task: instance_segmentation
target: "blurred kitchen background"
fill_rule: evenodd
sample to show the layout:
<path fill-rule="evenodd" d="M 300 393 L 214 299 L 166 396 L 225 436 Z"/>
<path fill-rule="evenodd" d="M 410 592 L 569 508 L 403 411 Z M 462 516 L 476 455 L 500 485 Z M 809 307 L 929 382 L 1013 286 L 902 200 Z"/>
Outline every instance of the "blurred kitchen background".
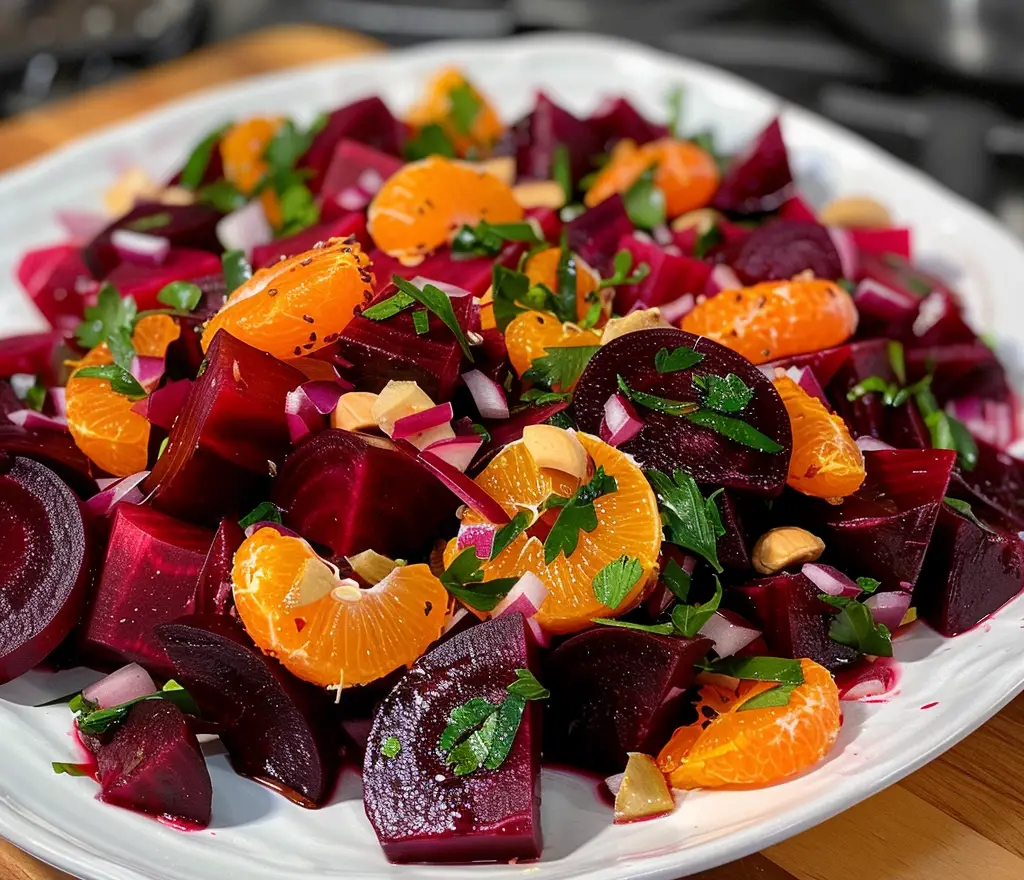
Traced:
<path fill-rule="evenodd" d="M 316 22 L 371 34 L 394 46 L 441 38 L 487 38 L 541 30 L 585 30 L 627 37 L 733 70 L 864 135 L 994 212 L 1024 237 L 1024 0 L 0 0 L 0 117 L 5 117 L 253 29 L 286 22 Z"/>

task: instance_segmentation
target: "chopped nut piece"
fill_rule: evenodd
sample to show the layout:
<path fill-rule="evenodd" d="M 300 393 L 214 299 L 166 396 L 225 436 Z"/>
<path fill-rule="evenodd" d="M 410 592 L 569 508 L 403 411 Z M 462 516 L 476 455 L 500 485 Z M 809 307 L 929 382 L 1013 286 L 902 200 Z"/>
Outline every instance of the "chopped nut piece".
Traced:
<path fill-rule="evenodd" d="M 379 395 L 369 392 L 348 392 L 341 396 L 331 416 L 331 427 L 351 431 L 355 431 L 376 428 L 378 423 L 371 413 Z"/>
<path fill-rule="evenodd" d="M 297 605 L 301 607 L 318 601 L 330 593 L 342 583 L 337 569 L 319 557 L 313 557 L 306 560 L 302 568 L 297 586 Z"/>
<path fill-rule="evenodd" d="M 523 440 L 527 450 L 538 466 L 554 469 L 582 480 L 586 478 L 588 467 L 588 456 L 582 445 L 573 432 L 551 425 L 533 425 L 525 428 L 523 434 Z"/>
<path fill-rule="evenodd" d="M 385 578 L 399 566 L 395 561 L 372 550 L 368 549 L 347 559 L 353 571 L 365 580 L 371 585 L 375 585 Z"/>
<path fill-rule="evenodd" d="M 401 381 L 391 380 L 379 394 L 371 409 L 371 415 L 378 427 L 390 437 L 394 431 L 395 422 L 402 418 L 432 408 L 435 402 L 413 381 Z M 456 436 L 449 423 L 423 431 L 408 438 L 409 442 L 422 450 L 434 442 Z"/>
<path fill-rule="evenodd" d="M 514 157 L 510 156 L 502 156 L 478 161 L 475 163 L 479 168 L 495 176 L 510 186 L 514 184 L 516 175 L 516 163 Z"/>
<path fill-rule="evenodd" d="M 887 228 L 892 226 L 892 218 L 887 208 L 873 198 L 862 196 L 854 196 L 836 199 L 824 206 L 819 213 L 819 221 L 825 225 L 849 228 Z"/>
<path fill-rule="evenodd" d="M 540 208 L 561 209 L 565 204 L 565 193 L 560 184 L 554 181 L 529 181 L 513 186 L 513 196 L 523 209 Z"/>
<path fill-rule="evenodd" d="M 619 824 L 651 818 L 671 813 L 675 807 L 675 802 L 664 776 L 652 758 L 645 753 L 629 753 L 627 766 L 615 798 L 614 819 L 615 824 Z"/>
<path fill-rule="evenodd" d="M 752 562 L 756 571 L 762 574 L 774 574 L 790 566 L 817 561 L 826 548 L 822 539 L 799 527 L 780 527 L 771 530 L 760 537 L 755 545 L 752 556 Z"/>
<path fill-rule="evenodd" d="M 724 218 L 722 214 L 712 208 L 702 208 L 682 214 L 672 222 L 671 227 L 673 231 L 680 232 L 694 227 L 698 235 L 703 235 Z"/>
<path fill-rule="evenodd" d="M 603 345 L 625 334 L 642 330 L 659 328 L 672 326 L 662 318 L 659 308 L 652 308 L 632 312 L 620 318 L 613 318 L 609 320 L 604 329 L 600 343 Z"/>

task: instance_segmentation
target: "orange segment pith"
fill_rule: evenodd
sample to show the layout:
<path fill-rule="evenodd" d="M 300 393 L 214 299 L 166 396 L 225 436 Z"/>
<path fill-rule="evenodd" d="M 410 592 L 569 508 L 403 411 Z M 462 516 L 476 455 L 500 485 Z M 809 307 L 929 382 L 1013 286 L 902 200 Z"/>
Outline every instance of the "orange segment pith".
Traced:
<path fill-rule="evenodd" d="M 442 69 L 428 82 L 424 98 L 410 109 L 406 121 L 417 130 L 430 123 L 440 126 L 452 142 L 459 155 L 466 155 L 471 148 L 487 152 L 502 135 L 504 128 L 498 115 L 486 98 L 456 69 Z M 453 104 L 452 93 L 462 91 L 476 106 L 476 111 L 469 126 L 460 125 Z"/>
<path fill-rule="evenodd" d="M 413 265 L 448 241 L 462 225 L 475 225 L 482 219 L 496 224 L 522 221 L 524 212 L 514 197 L 511 187 L 492 174 L 468 163 L 437 156 L 406 165 L 385 182 L 368 208 L 368 229 L 377 247 L 406 264 Z"/>
<path fill-rule="evenodd" d="M 108 379 L 81 377 L 72 374 L 66 386 L 66 408 L 69 432 L 82 452 L 105 471 L 115 476 L 127 476 L 145 469 L 148 462 L 150 425 L 145 417 L 132 411 L 135 401 L 114 391 Z M 180 334 L 180 326 L 168 315 L 153 315 L 139 319 L 133 334 L 133 344 L 139 356 L 164 357 L 167 348 Z M 112 364 L 113 359 L 105 343 L 89 351 L 75 366 L 76 370 L 83 367 Z"/>
<path fill-rule="evenodd" d="M 332 240 L 312 250 L 286 259 L 259 271 L 232 294 L 225 305 L 206 326 L 202 341 L 203 350 L 207 348 L 218 330 L 225 329 L 233 336 L 280 359 L 302 357 L 335 341 L 354 316 L 354 310 L 370 301 L 374 279 L 369 267 L 369 259 L 357 243 L 339 239 Z"/>
<path fill-rule="evenodd" d="M 495 560 L 481 564 L 487 580 L 534 572 L 550 590 L 535 619 L 546 629 L 555 633 L 575 632 L 588 627 L 593 618 L 623 615 L 636 603 L 656 564 L 662 540 L 661 523 L 655 497 L 639 468 L 624 454 L 589 434 L 576 434 L 596 468 L 600 466 L 617 481 L 617 490 L 594 501 L 599 526 L 592 532 L 580 531 L 578 546 L 568 559 L 561 552 L 550 566 L 545 565 L 543 543 L 537 536 L 521 533 Z M 577 487 L 577 480 L 556 471 L 538 468 L 521 440 L 506 447 L 487 466 L 475 481 L 512 516 L 522 509 L 536 510 L 551 494 L 571 495 Z M 593 578 L 604 566 L 623 555 L 638 558 L 644 572 L 618 610 L 607 609 L 594 595 Z M 480 515 L 469 509 L 462 520 L 464 524 L 484 522 Z M 449 565 L 457 553 L 454 539 L 445 550 L 445 565 Z"/>
<path fill-rule="evenodd" d="M 627 191 L 647 169 L 654 167 L 654 182 L 665 195 L 667 217 L 672 218 L 709 204 L 719 185 L 719 171 L 714 158 L 692 142 L 665 138 L 640 146 L 628 139 L 619 142 L 612 151 L 611 159 L 599 173 L 585 197 L 585 204 L 591 208 L 613 195 Z"/>
<path fill-rule="evenodd" d="M 270 168 L 264 157 L 266 148 L 284 122 L 282 118 L 268 118 L 256 117 L 234 125 L 225 134 L 220 143 L 225 178 L 244 194 L 249 195 Z M 274 189 L 268 189 L 260 196 L 268 221 L 275 228 L 281 225 L 280 202 Z"/>
<path fill-rule="evenodd" d="M 343 588 L 302 594 L 303 575 L 306 565 L 325 566 L 305 541 L 264 527 L 245 541 L 236 553 L 233 570 L 233 593 L 238 613 L 249 635 L 263 651 L 274 656 L 296 676 L 324 687 L 366 685 L 403 666 L 411 665 L 442 632 L 448 604 L 447 592 L 425 564 L 399 567 L 370 589 Z"/>
<path fill-rule="evenodd" d="M 529 279 L 531 285 L 544 285 L 554 292 L 558 289 L 558 267 L 562 252 L 560 247 L 552 247 L 534 254 L 526 261 L 523 270 Z M 600 276 L 580 258 L 576 256 L 576 300 L 577 320 L 582 321 L 587 315 L 593 302 L 597 301 Z M 611 295 L 602 297 L 602 312 L 611 313 Z"/>
<path fill-rule="evenodd" d="M 716 707 L 719 714 L 705 726 L 703 717 L 695 725 L 678 729 L 658 757 L 658 764 L 674 788 L 685 789 L 767 785 L 807 770 L 826 755 L 837 739 L 841 723 L 838 689 L 827 670 L 810 660 L 800 660 L 805 681 L 794 689 L 786 706 L 740 711 L 744 701 L 774 686 L 768 683 L 743 683 L 736 698 Z M 694 737 L 694 726 L 700 732 Z"/>
<path fill-rule="evenodd" d="M 516 316 L 506 328 L 505 337 L 509 360 L 519 376 L 523 375 L 535 360 L 543 356 L 549 347 L 595 346 L 600 344 L 602 332 L 593 330 L 582 330 L 574 325 L 564 325 L 553 315 L 544 312 L 526 311 Z"/>
<path fill-rule="evenodd" d="M 782 374 L 772 382 L 780 395 L 789 415 L 793 438 L 793 447 L 787 482 L 789 486 L 804 494 L 827 499 L 838 499 L 854 493 L 866 478 L 863 454 L 854 441 L 843 419 L 836 414 L 830 413 L 820 401 L 806 392 L 788 376 Z"/>
<path fill-rule="evenodd" d="M 738 352 L 756 364 L 783 357 L 815 351 L 839 345 L 851 336 L 857 328 L 858 316 L 852 298 L 843 288 L 831 281 L 815 280 L 768 281 L 735 290 L 726 290 L 700 303 L 680 320 L 680 327 L 689 332 L 710 338 Z"/>

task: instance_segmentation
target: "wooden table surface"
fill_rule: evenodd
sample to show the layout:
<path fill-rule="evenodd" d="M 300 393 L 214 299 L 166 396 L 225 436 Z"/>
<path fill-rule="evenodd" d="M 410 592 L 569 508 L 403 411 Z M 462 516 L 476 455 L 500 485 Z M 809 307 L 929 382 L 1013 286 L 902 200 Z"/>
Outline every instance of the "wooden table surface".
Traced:
<path fill-rule="evenodd" d="M 960 745 L 900 783 L 818 827 L 759 854 L 698 876 L 703 880 L 957 880 L 1022 880 L 1024 876 L 1024 700 L 1022 696 Z M 186 93 L 255 74 L 332 58 L 348 57 L 380 48 L 375 43 L 358 35 L 305 26 L 295 26 L 265 31 L 231 43 L 207 49 L 124 81 L 0 124 L 0 169 L 11 167 L 97 127 L 112 123 Z M 67 875 L 41 864 L 0 839 L 0 880 L 67 880 Z"/>

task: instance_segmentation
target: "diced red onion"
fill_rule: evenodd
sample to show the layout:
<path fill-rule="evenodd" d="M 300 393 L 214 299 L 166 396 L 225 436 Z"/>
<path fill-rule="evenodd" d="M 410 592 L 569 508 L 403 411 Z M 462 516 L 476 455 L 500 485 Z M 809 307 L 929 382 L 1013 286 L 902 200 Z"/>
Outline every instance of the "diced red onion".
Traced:
<path fill-rule="evenodd" d="M 859 256 L 857 247 L 851 234 L 847 229 L 828 226 L 827 230 L 839 256 L 841 269 L 844 277 L 851 280 L 857 276 L 859 269 Z"/>
<path fill-rule="evenodd" d="M 801 573 L 810 580 L 818 590 L 832 596 L 855 598 L 862 592 L 861 588 L 850 578 L 834 567 L 815 563 L 809 563 L 802 566 Z"/>
<path fill-rule="evenodd" d="M 454 415 L 451 402 L 447 402 L 400 418 L 395 421 L 391 435 L 393 440 L 406 439 L 421 433 L 450 423 Z"/>
<path fill-rule="evenodd" d="M 866 435 L 856 438 L 855 443 L 862 452 L 886 451 L 896 448 L 879 439 L 869 435 Z"/>
<path fill-rule="evenodd" d="M 85 244 L 93 239 L 110 224 L 110 218 L 97 212 L 68 209 L 63 210 L 59 209 L 55 212 L 57 222 L 74 242 L 78 244 Z"/>
<path fill-rule="evenodd" d="M 634 437 L 643 429 L 644 423 L 639 417 L 628 399 L 623 395 L 617 392 L 609 397 L 604 406 L 604 414 L 600 427 L 600 435 L 602 440 L 608 444 L 616 447 L 626 442 Z"/>
<path fill-rule="evenodd" d="M 169 382 L 162 387 L 154 391 L 147 397 L 133 404 L 132 410 L 146 418 L 153 425 L 166 430 L 170 430 L 182 409 L 193 385 L 191 380 L 183 379 Z"/>
<path fill-rule="evenodd" d="M 851 228 L 849 232 L 860 253 L 883 255 L 888 254 L 898 254 L 907 260 L 911 260 L 912 238 L 911 230 L 903 227 L 892 227 L 888 228 Z"/>
<path fill-rule="evenodd" d="M 157 386 L 163 377 L 166 367 L 165 358 L 140 355 L 135 355 L 132 360 L 130 373 L 148 392 Z"/>
<path fill-rule="evenodd" d="M 285 406 L 286 422 L 288 426 L 290 438 L 293 445 L 298 443 L 308 435 L 320 430 L 325 426 L 325 419 L 316 406 L 300 386 L 286 395 Z"/>
<path fill-rule="evenodd" d="M 445 486 L 470 507 L 491 522 L 500 525 L 508 523 L 511 519 L 498 502 L 490 496 L 470 478 L 432 451 L 424 450 L 418 457 L 441 481 Z"/>
<path fill-rule="evenodd" d="M 624 778 L 624 771 L 607 777 L 603 782 L 611 793 L 613 797 L 617 797 Z"/>
<path fill-rule="evenodd" d="M 852 674 L 844 674 L 839 685 L 839 699 L 845 701 L 881 702 L 880 698 L 884 697 L 892 693 L 898 681 L 898 675 L 896 669 L 889 662 L 875 661 L 863 665 L 863 667 Z"/>
<path fill-rule="evenodd" d="M 728 611 L 716 611 L 702 627 L 698 634 L 714 641 L 714 649 L 720 658 L 726 658 L 732 656 L 753 642 L 762 634 L 755 628 L 738 615 Z"/>
<path fill-rule="evenodd" d="M 52 386 L 47 391 L 48 397 L 55 414 L 59 418 L 66 420 L 66 388 L 62 386 Z"/>
<path fill-rule="evenodd" d="M 288 537 L 301 538 L 296 532 L 277 522 L 267 520 L 258 522 L 247 526 L 244 532 L 246 538 L 253 537 L 251 536 L 264 528 L 269 528 L 274 530 L 283 536 Z"/>
<path fill-rule="evenodd" d="M 45 415 L 33 409 L 26 408 L 13 411 L 7 414 L 8 420 L 18 426 L 33 430 L 46 430 L 61 433 L 68 433 L 67 419 Z"/>
<path fill-rule="evenodd" d="M 314 380 L 302 384 L 298 390 L 307 397 L 320 415 L 327 415 L 333 412 L 346 388 L 338 382 L 325 380 Z"/>
<path fill-rule="evenodd" d="M 428 284 L 438 288 L 448 296 L 457 298 L 471 295 L 470 291 L 456 285 L 446 282 L 421 276 L 417 276 L 409 282 L 417 287 L 421 288 Z"/>
<path fill-rule="evenodd" d="M 920 301 L 910 294 L 890 288 L 871 278 L 864 278 L 856 287 L 853 297 L 857 310 L 883 321 L 894 321 L 906 318 L 916 313 Z"/>
<path fill-rule="evenodd" d="M 510 611 L 518 611 L 528 618 L 533 616 L 537 613 L 547 596 L 549 591 L 546 585 L 535 573 L 529 571 L 524 573 L 514 585 L 509 592 L 493 609 L 492 617 L 497 617 Z"/>
<path fill-rule="evenodd" d="M 108 709 L 136 699 L 156 693 L 157 689 L 153 680 L 146 670 L 137 664 L 133 663 L 121 668 L 83 690 L 82 695 L 85 700 L 96 705 L 101 709 Z"/>
<path fill-rule="evenodd" d="M 104 485 L 97 481 L 101 487 L 101 491 L 87 500 L 85 504 L 86 509 L 97 516 L 106 516 L 110 514 L 118 503 L 140 504 L 144 497 L 140 487 L 141 483 L 148 477 L 150 471 L 141 471 L 134 474 L 115 480 Z"/>
<path fill-rule="evenodd" d="M 457 535 L 456 550 L 461 551 L 471 546 L 476 550 L 477 557 L 485 560 L 490 558 L 492 551 L 496 528 L 493 524 L 462 524 Z"/>
<path fill-rule="evenodd" d="M 674 241 L 673 233 L 666 224 L 660 224 L 652 229 L 652 236 L 654 240 L 658 245 L 663 247 L 672 244 Z"/>
<path fill-rule="evenodd" d="M 790 367 L 786 372 L 789 377 L 807 394 L 818 399 L 827 409 L 831 410 L 831 407 L 826 397 L 823 389 L 813 371 L 808 367 Z"/>
<path fill-rule="evenodd" d="M 869 609 L 876 624 L 883 625 L 894 631 L 899 627 L 911 603 L 912 593 L 903 590 L 888 592 L 878 592 L 868 597 L 864 603 Z"/>
<path fill-rule="evenodd" d="M 675 325 L 687 314 L 695 308 L 695 296 L 691 293 L 686 293 L 678 298 L 670 302 L 658 306 L 661 315 L 664 320 L 670 324 Z"/>
<path fill-rule="evenodd" d="M 1012 404 L 1006 400 L 983 399 L 976 396 L 953 399 L 946 405 L 946 410 L 962 422 L 974 436 L 1003 450 L 1010 446 L 1017 437 L 1016 415 Z"/>
<path fill-rule="evenodd" d="M 442 439 L 430 444 L 426 449 L 463 473 L 467 470 L 479 451 L 483 444 L 482 438 L 475 434 L 469 435 L 459 435 Z"/>
<path fill-rule="evenodd" d="M 148 265 L 162 265 L 166 260 L 170 252 L 171 246 L 170 239 L 145 233 L 136 232 L 128 229 L 117 229 L 112 232 L 110 240 L 115 250 L 122 259 L 130 262 Z"/>
<path fill-rule="evenodd" d="M 462 375 L 464 381 L 482 418 L 493 419 L 507 419 L 509 415 L 509 407 L 505 393 L 501 385 L 479 370 L 472 370 Z"/>
<path fill-rule="evenodd" d="M 267 219 L 262 202 L 258 199 L 254 199 L 242 207 L 226 215 L 216 225 L 216 236 L 225 250 L 242 250 L 247 259 L 251 257 L 254 247 L 270 243 L 273 238 L 273 231 Z"/>
<path fill-rule="evenodd" d="M 713 296 L 724 290 L 730 290 L 742 288 L 743 284 L 732 268 L 724 264 L 718 264 L 712 270 L 707 280 L 704 292 L 706 296 Z"/>

